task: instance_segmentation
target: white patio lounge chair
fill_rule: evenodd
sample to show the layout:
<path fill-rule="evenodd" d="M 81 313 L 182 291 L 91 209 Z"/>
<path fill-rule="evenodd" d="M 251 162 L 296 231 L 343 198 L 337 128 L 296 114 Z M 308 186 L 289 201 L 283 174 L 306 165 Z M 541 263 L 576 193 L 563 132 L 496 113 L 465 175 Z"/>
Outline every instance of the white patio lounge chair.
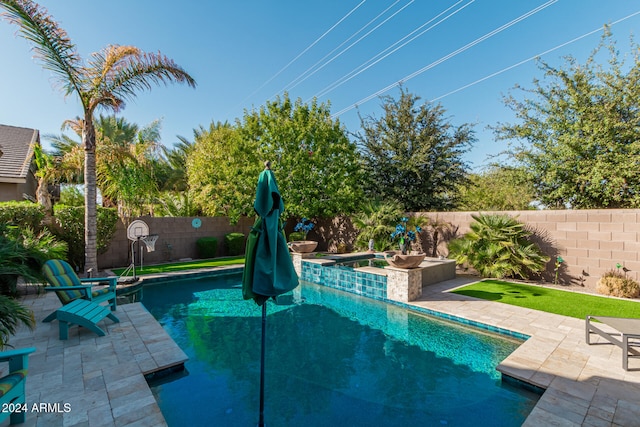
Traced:
<path fill-rule="evenodd" d="M 586 316 L 586 343 L 591 345 L 590 336 L 592 333 L 596 333 L 611 343 L 622 349 L 622 365 L 623 369 L 628 371 L 628 358 L 640 358 L 640 341 L 640 319 L 634 318 L 625 318 L 598 316 Z M 591 320 L 596 320 L 612 328 L 618 332 L 608 332 L 595 325 Z"/>

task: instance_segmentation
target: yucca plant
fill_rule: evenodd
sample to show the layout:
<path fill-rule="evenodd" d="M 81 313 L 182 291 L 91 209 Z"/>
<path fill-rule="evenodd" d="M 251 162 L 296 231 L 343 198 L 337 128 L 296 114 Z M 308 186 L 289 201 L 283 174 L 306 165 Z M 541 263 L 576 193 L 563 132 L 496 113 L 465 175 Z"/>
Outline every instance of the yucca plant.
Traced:
<path fill-rule="evenodd" d="M 470 224 L 471 231 L 461 238 L 452 240 L 449 244 L 450 257 L 454 258 L 459 265 L 467 265 L 473 267 L 482 277 L 505 278 L 516 278 L 527 279 L 543 271 L 550 258 L 542 252 L 540 248 L 528 238 L 533 234 L 526 229 L 525 225 L 509 215 L 501 214 L 477 215 L 472 215 L 474 222 Z"/>

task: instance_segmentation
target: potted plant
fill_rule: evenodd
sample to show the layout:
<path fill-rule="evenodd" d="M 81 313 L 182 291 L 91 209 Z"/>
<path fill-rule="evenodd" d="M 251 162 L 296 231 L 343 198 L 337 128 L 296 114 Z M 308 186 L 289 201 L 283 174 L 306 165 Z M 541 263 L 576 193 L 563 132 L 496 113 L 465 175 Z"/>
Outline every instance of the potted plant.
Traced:
<path fill-rule="evenodd" d="M 288 243 L 289 248 L 294 252 L 301 253 L 308 253 L 313 251 L 317 246 L 318 242 L 314 241 L 307 240 L 307 236 L 309 232 L 315 227 L 314 223 L 310 220 L 306 218 L 302 218 L 300 222 L 298 222 L 293 231 L 301 234 L 302 232 L 303 240 L 295 240 Z"/>
<path fill-rule="evenodd" d="M 413 230 L 409 230 L 409 218 L 405 217 L 401 217 L 400 224 L 396 225 L 395 231 L 391 235 L 391 239 L 398 244 L 400 251 L 399 255 L 394 252 L 385 252 L 385 258 L 391 266 L 399 268 L 414 268 L 419 266 L 426 256 L 424 253 L 410 254 L 408 252 L 412 241 L 415 241 L 417 236 L 422 230 L 420 226 L 416 225 Z"/>

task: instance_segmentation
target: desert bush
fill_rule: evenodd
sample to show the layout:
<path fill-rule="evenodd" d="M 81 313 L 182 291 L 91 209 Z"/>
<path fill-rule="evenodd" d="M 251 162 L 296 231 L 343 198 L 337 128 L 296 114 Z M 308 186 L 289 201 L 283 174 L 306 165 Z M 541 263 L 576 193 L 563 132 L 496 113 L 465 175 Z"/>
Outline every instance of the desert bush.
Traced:
<path fill-rule="evenodd" d="M 218 242 L 216 237 L 204 237 L 200 238 L 196 241 L 197 250 L 199 258 L 204 259 L 211 258 L 215 258 L 217 255 L 217 246 Z"/>
<path fill-rule="evenodd" d="M 362 211 L 354 215 L 351 219 L 358 233 L 354 246 L 358 250 L 368 250 L 369 240 L 374 239 L 374 249 L 377 251 L 384 251 L 392 248 L 393 246 L 391 235 L 394 231 L 399 220 L 404 214 L 400 205 L 394 202 L 384 202 L 370 201 L 362 206 Z"/>
<path fill-rule="evenodd" d="M 615 270 L 610 270 L 604 274 L 598 281 L 596 285 L 596 290 L 599 294 L 625 298 L 636 298 L 640 296 L 640 285 L 638 282 Z"/>
<path fill-rule="evenodd" d="M 36 234 L 31 228 L 20 228 L 0 223 L 0 294 L 17 297 L 17 284 L 20 277 L 27 283 L 41 283 L 45 281 L 41 273 L 41 268 L 45 261 L 52 258 L 61 258 L 66 255 L 67 247 L 64 242 L 57 241 L 49 231 L 45 229 Z"/>

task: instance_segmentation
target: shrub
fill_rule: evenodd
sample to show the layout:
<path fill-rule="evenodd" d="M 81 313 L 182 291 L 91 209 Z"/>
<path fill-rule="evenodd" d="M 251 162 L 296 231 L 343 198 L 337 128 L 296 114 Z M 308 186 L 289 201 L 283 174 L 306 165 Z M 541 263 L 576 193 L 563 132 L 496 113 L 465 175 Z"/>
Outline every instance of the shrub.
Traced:
<path fill-rule="evenodd" d="M 54 207 L 55 225 L 51 227 L 52 231 L 57 238 L 68 243 L 68 260 L 72 266 L 80 270 L 84 267 L 85 256 L 84 233 L 84 206 L 67 206 L 58 204 Z M 106 251 L 116 229 L 116 224 L 118 220 L 117 211 L 115 208 L 104 208 L 99 206 L 97 210 L 97 249 L 99 254 L 104 253 Z"/>
<path fill-rule="evenodd" d="M 227 255 L 232 256 L 240 255 L 244 253 L 245 245 L 245 234 L 237 232 L 235 233 L 229 233 L 225 235 L 224 239 Z"/>
<path fill-rule="evenodd" d="M 471 231 L 461 238 L 452 240 L 449 244 L 450 257 L 454 258 L 459 265 L 469 265 L 477 270 L 482 277 L 502 278 L 515 278 L 528 279 L 533 275 L 542 272 L 550 258 L 542 252 L 539 247 L 528 239 L 532 233 L 526 229 L 524 224 L 505 214 L 497 214 L 487 215 L 471 215 L 475 221 L 470 225 Z"/>
<path fill-rule="evenodd" d="M 204 237 L 197 240 L 196 243 L 198 255 L 200 259 L 215 258 L 217 255 L 217 246 L 218 242 L 216 237 Z"/>
<path fill-rule="evenodd" d="M 45 216 L 45 211 L 42 205 L 27 201 L 13 202 L 4 202 L 0 203 L 0 223 L 14 225 L 23 228 L 30 228 L 37 232 L 43 228 L 42 222 Z"/>
<path fill-rule="evenodd" d="M 637 298 L 640 294 L 640 284 L 636 281 L 615 270 L 610 270 L 603 275 L 598 281 L 596 285 L 596 291 L 601 294 L 611 296 L 626 298 Z"/>

